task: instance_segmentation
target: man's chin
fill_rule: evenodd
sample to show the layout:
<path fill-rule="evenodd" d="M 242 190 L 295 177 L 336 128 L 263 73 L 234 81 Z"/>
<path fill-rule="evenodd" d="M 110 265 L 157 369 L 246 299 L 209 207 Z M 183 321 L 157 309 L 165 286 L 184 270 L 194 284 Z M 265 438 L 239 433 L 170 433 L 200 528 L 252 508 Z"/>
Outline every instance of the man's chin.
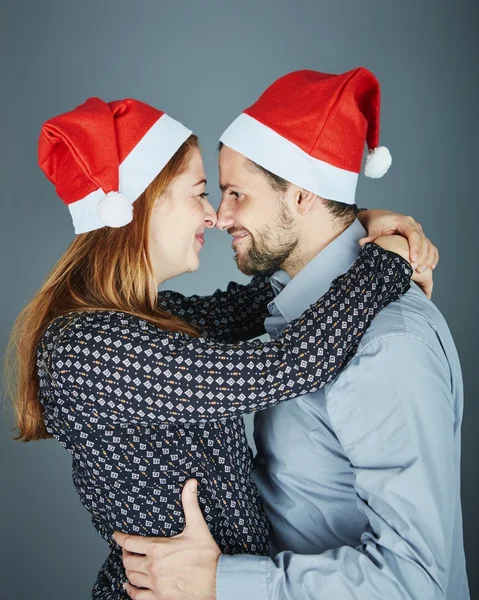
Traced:
<path fill-rule="evenodd" d="M 234 257 L 237 267 L 239 271 L 246 275 L 250 275 L 250 266 L 245 256 L 237 252 L 235 252 L 235 256 Z"/>
<path fill-rule="evenodd" d="M 237 252 L 235 256 L 235 261 L 237 265 L 238 270 L 244 274 L 248 276 L 256 276 L 261 275 L 267 272 L 267 270 L 263 270 L 259 269 L 250 263 L 245 256 L 241 256 Z"/>

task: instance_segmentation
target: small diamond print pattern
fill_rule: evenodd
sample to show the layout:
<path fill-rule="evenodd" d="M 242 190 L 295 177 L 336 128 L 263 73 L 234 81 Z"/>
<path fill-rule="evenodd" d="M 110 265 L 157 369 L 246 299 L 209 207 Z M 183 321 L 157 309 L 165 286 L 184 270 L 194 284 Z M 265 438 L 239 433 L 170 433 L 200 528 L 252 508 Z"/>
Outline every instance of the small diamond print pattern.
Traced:
<path fill-rule="evenodd" d="M 176 292 L 170 291 L 161 292 L 158 297 L 158 302 L 160 307 L 194 325 L 203 332 L 211 335 L 218 341 L 224 341 L 230 343 L 245 340 L 249 340 L 265 333 L 264 321 L 268 314 L 268 304 L 275 298 L 268 276 L 253 278 L 248 285 L 241 285 L 234 282 L 229 283 L 226 291 L 217 290 L 213 295 L 205 297 L 197 296 L 186 297 Z"/>
<path fill-rule="evenodd" d="M 243 322 L 253 336 L 264 332 L 262 321 L 272 295 L 268 278 L 255 278 L 249 286 L 231 285 L 228 291 L 204 298 L 168 293 L 160 295 L 161 306 L 203 328 L 206 335 L 196 338 L 160 330 L 142 319 L 116 311 L 71 313 L 54 319 L 41 338 L 37 355 L 40 396 L 47 430 L 72 454 L 73 483 L 98 532 L 110 545 L 110 553 L 93 588 L 93 599 L 129 599 L 121 586 L 125 578 L 120 551 L 110 537 L 114 530 L 143 535 L 170 536 L 180 533 L 184 526 L 180 492 L 185 481 L 194 476 L 199 482 L 199 501 L 212 534 L 223 553 L 268 554 L 268 523 L 251 477 L 252 461 L 241 416 L 315 390 L 327 384 L 351 358 L 371 319 L 385 306 L 409 289 L 410 265 L 400 257 L 369 243 L 349 271 L 334 281 L 329 291 L 275 340 L 264 344 L 257 341 L 228 344 L 224 340 L 244 337 Z"/>

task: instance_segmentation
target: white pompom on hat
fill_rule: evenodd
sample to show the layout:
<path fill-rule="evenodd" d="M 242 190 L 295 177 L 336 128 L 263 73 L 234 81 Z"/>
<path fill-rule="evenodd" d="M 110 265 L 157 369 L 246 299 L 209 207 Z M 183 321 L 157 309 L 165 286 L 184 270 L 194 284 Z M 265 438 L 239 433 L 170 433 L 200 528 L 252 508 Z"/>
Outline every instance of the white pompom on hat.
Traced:
<path fill-rule="evenodd" d="M 98 201 L 97 212 L 98 218 L 104 225 L 115 228 L 121 227 L 131 222 L 133 218 L 132 202 L 122 194 L 118 192 L 110 192 Z"/>
<path fill-rule="evenodd" d="M 370 178 L 381 178 L 389 169 L 392 163 L 392 158 L 390 152 L 386 146 L 378 146 L 369 152 L 368 157 L 367 155 L 364 171 L 365 175 Z"/>

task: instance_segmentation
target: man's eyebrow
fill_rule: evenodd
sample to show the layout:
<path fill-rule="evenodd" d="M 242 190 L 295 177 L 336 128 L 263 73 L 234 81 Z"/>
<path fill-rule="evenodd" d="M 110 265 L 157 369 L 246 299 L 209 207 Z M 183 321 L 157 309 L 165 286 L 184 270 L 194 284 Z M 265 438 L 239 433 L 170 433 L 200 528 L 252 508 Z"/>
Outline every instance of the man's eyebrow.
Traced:
<path fill-rule="evenodd" d="M 220 190 L 223 192 L 229 189 L 229 188 L 236 187 L 238 187 L 233 184 L 229 183 L 224 183 L 219 185 Z"/>
<path fill-rule="evenodd" d="M 195 187 L 201 184 L 205 184 L 205 185 L 207 184 L 207 180 L 205 179 L 203 179 L 198 182 L 192 185 L 192 187 Z"/>

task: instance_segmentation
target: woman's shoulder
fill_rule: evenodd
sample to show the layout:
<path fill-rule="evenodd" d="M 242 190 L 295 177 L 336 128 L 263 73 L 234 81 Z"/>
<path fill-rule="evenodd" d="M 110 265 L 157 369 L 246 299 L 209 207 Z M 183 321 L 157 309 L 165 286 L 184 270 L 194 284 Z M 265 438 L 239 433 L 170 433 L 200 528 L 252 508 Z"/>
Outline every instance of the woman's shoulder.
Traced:
<path fill-rule="evenodd" d="M 135 336 L 144 335 L 169 336 L 170 332 L 160 329 L 145 319 L 125 312 L 103 310 L 105 311 L 73 311 L 56 317 L 49 323 L 40 340 L 43 345 L 48 347 L 57 344 L 62 340 L 74 338 L 84 338 L 100 336 L 122 336 L 126 335 Z"/>

